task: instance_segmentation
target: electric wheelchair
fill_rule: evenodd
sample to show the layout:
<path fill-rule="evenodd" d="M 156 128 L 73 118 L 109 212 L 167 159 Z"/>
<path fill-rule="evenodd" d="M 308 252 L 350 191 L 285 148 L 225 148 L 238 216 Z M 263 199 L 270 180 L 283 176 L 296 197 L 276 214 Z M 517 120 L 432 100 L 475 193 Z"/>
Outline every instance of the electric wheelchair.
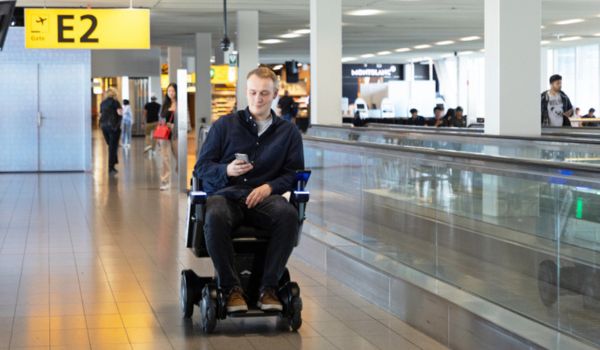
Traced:
<path fill-rule="evenodd" d="M 300 296 L 300 288 L 296 282 L 291 281 L 289 272 L 287 268 L 280 279 L 277 294 L 284 308 L 280 311 L 261 311 L 256 305 L 259 298 L 259 291 L 268 241 L 268 233 L 257 228 L 242 225 L 233 232 L 233 245 L 235 254 L 234 265 L 239 276 L 249 309 L 246 313 L 234 313 L 228 314 L 226 310 L 226 297 L 223 292 L 218 286 L 218 277 L 200 277 L 190 269 L 181 271 L 180 298 L 181 309 L 185 318 L 189 318 L 193 315 L 194 305 L 198 305 L 200 309 L 200 318 L 202 329 L 205 333 L 213 333 L 218 320 L 224 320 L 228 317 L 251 317 L 278 316 L 287 321 L 290 329 L 294 332 L 301 327 L 302 323 L 301 313 L 302 309 L 302 300 Z M 188 194 L 187 233 L 186 247 L 191 249 L 196 257 L 202 258 L 209 257 L 204 236 L 204 226 L 207 198 L 207 194 L 201 190 L 201 182 L 193 177 L 191 190 Z M 298 245 L 305 215 L 306 206 L 309 200 L 309 192 L 304 189 L 312 173 L 308 170 L 296 171 L 297 186 L 294 191 L 289 194 L 289 200 L 297 210 L 298 214 L 299 228 L 294 246 Z"/>

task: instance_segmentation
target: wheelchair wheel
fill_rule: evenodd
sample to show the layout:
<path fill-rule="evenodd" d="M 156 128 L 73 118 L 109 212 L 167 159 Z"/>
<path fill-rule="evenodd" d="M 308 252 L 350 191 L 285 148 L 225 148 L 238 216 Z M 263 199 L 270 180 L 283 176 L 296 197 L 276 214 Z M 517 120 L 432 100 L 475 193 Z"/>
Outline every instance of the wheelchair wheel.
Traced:
<path fill-rule="evenodd" d="M 206 286 L 203 290 L 202 295 L 202 299 L 200 303 L 201 315 L 201 324 L 203 332 L 207 334 L 214 332 L 217 322 L 217 307 L 216 300 L 210 295 L 212 294 L 209 286 Z"/>
<path fill-rule="evenodd" d="M 557 266 L 555 262 L 551 260 L 545 260 L 540 263 L 538 273 L 538 289 L 542 303 L 547 307 L 551 307 L 556 301 L 558 297 L 557 284 Z"/>
<path fill-rule="evenodd" d="M 300 297 L 296 296 L 292 298 L 291 304 L 292 310 L 291 315 L 288 320 L 289 324 L 290 327 L 292 331 L 296 331 L 301 327 L 302 323 L 301 311 L 302 309 L 302 301 Z"/>
<path fill-rule="evenodd" d="M 194 283 L 192 282 L 194 277 L 194 272 L 190 270 L 183 270 L 181 273 L 180 296 L 180 303 L 184 318 L 189 318 L 193 315 L 194 305 L 196 303 L 195 296 L 197 293 L 194 289 Z"/>

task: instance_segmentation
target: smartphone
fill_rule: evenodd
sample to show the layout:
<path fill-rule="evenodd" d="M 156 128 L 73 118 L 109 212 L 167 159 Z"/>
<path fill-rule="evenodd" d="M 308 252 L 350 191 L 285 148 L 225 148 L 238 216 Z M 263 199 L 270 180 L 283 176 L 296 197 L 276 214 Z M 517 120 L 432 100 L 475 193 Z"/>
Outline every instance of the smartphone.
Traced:
<path fill-rule="evenodd" d="M 237 160 L 241 160 L 247 163 L 249 163 L 249 159 L 247 154 L 237 153 L 235 153 L 235 159 Z"/>

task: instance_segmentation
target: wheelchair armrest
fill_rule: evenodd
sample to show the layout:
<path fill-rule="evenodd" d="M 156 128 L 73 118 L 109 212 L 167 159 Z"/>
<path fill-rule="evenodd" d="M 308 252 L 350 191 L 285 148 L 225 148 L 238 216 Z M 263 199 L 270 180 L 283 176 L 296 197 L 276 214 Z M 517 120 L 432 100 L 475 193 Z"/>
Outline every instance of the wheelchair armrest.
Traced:
<path fill-rule="evenodd" d="M 204 243 L 203 227 L 206 203 L 207 199 L 207 193 L 203 191 L 192 191 L 188 195 L 188 207 L 186 225 L 187 223 L 187 228 L 186 247 L 193 248 L 195 252 L 201 250 Z"/>
<path fill-rule="evenodd" d="M 189 199 L 191 204 L 202 204 L 206 203 L 207 197 L 207 193 L 203 191 L 199 191 L 193 190 L 189 193 Z"/>
<path fill-rule="evenodd" d="M 306 203 L 309 201 L 310 197 L 310 193 L 309 191 L 301 190 L 303 191 L 296 190 L 293 192 L 294 200 L 297 203 Z"/>

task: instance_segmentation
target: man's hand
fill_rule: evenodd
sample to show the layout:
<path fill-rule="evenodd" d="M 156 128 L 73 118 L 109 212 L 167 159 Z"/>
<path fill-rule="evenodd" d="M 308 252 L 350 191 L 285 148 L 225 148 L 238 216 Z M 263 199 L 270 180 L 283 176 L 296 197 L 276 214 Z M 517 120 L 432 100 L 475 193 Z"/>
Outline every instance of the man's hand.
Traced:
<path fill-rule="evenodd" d="M 261 186 L 254 189 L 248 196 L 246 200 L 246 204 L 249 209 L 253 208 L 257 205 L 259 204 L 265 199 L 271 195 L 272 191 L 272 189 L 270 185 L 266 184 Z"/>
<path fill-rule="evenodd" d="M 236 177 L 241 176 L 247 173 L 253 169 L 253 165 L 242 160 L 237 160 L 237 159 L 228 164 L 227 169 L 227 176 L 232 177 Z"/>

